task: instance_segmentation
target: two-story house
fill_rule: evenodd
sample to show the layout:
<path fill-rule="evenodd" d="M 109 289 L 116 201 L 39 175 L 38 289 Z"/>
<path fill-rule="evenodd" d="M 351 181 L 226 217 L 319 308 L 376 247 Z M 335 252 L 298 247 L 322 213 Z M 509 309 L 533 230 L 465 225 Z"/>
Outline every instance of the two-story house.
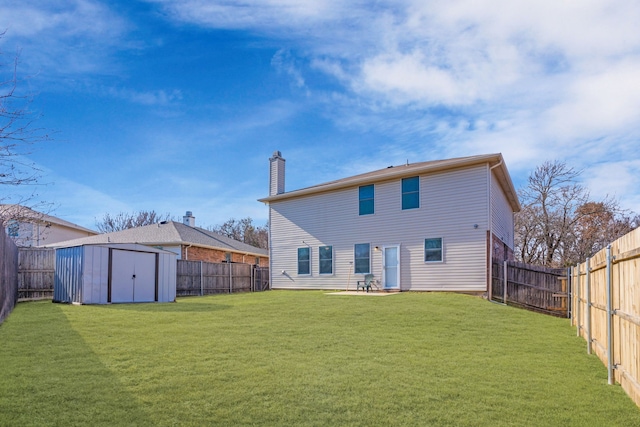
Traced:
<path fill-rule="evenodd" d="M 512 257 L 514 244 L 514 213 L 521 209 L 511 178 L 500 153 L 417 163 L 396 166 L 292 191 L 285 192 L 285 160 L 277 150 L 270 160 L 270 195 L 259 201 L 269 204 L 271 285 L 273 289 L 355 289 L 357 280 L 362 280 L 365 274 L 373 274 L 383 290 L 401 290 L 486 292 L 490 275 L 489 268 L 493 258 L 505 259 Z"/>

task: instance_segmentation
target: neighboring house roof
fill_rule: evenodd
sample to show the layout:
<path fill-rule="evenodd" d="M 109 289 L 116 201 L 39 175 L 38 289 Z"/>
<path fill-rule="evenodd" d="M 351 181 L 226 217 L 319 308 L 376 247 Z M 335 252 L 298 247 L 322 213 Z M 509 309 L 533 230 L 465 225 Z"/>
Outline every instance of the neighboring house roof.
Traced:
<path fill-rule="evenodd" d="M 92 234 L 98 234 L 98 232 L 50 215 L 36 211 L 30 208 L 24 206 L 13 204 L 0 204 L 0 218 L 4 220 L 15 220 L 21 222 L 47 224 L 55 224 L 64 227 Z"/>
<path fill-rule="evenodd" d="M 269 203 L 287 199 L 368 184 L 412 176 L 432 173 L 485 164 L 495 167 L 496 176 L 514 212 L 520 211 L 521 207 L 516 192 L 502 156 L 498 153 L 424 162 L 395 166 L 329 182 L 297 190 L 287 192 L 259 199 L 260 202 Z"/>
<path fill-rule="evenodd" d="M 197 227 L 193 227 L 174 221 L 164 221 L 160 223 L 139 227 L 83 238 L 75 239 L 48 245 L 50 247 L 69 247 L 90 244 L 117 243 L 137 243 L 150 246 L 189 245 L 259 256 L 268 256 L 268 250 L 255 247 L 224 236 L 220 234 Z"/>

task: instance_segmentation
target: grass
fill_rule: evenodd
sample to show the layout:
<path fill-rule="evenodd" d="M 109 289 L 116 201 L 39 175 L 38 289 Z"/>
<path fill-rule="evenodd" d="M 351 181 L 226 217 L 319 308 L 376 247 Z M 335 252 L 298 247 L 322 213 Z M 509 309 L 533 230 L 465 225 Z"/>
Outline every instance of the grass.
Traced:
<path fill-rule="evenodd" d="M 606 370 L 597 357 L 586 355 L 584 340 L 577 338 L 568 321 L 493 304 L 475 297 L 442 293 L 405 293 L 383 297 L 328 296 L 321 292 L 272 292 L 179 299 L 175 304 L 76 306 L 41 302 L 21 303 L 0 328 L 0 426 L 89 425 L 284 425 L 307 426 L 345 425 L 524 426 L 640 426 L 640 411 L 619 386 L 608 386 Z"/>

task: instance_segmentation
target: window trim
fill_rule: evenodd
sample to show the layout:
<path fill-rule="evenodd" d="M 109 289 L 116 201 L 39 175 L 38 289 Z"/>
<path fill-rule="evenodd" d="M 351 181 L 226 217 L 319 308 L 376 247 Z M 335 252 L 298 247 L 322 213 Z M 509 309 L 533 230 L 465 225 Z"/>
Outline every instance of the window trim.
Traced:
<path fill-rule="evenodd" d="M 402 210 L 420 209 L 420 176 L 412 176 L 414 177 L 401 178 L 401 206 Z M 417 206 L 405 207 L 405 195 L 411 195 L 413 194 L 417 194 Z M 417 190 L 413 191 L 405 191 L 404 187 L 404 183 L 409 181 L 415 179 L 417 183 Z"/>
<path fill-rule="evenodd" d="M 300 276 L 310 276 L 311 274 L 311 252 L 312 252 L 310 247 L 298 247 L 297 250 L 297 275 Z M 307 253 L 308 273 L 300 273 L 300 250 L 305 248 L 308 252 Z"/>
<path fill-rule="evenodd" d="M 371 272 L 371 244 L 369 243 L 358 243 L 354 244 L 354 255 L 353 259 L 354 265 L 354 274 L 370 274 Z M 356 247 L 359 245 L 366 245 L 368 246 L 367 257 L 368 263 L 368 267 L 366 272 L 361 272 L 357 271 L 358 263 L 357 265 L 357 260 L 360 259 L 365 259 L 363 258 L 357 258 L 357 254 Z"/>
<path fill-rule="evenodd" d="M 333 275 L 334 273 L 334 259 L 333 246 L 331 245 L 326 245 L 322 246 L 318 246 L 318 256 L 319 264 L 318 271 L 320 275 Z M 329 272 L 323 272 L 322 269 L 322 261 L 327 261 L 327 259 L 323 259 L 322 256 L 323 252 L 322 248 L 330 248 L 331 254 L 331 260 L 330 258 L 331 264 L 331 271 Z"/>
<path fill-rule="evenodd" d="M 358 186 L 358 199 L 359 203 L 358 206 L 359 216 L 371 215 L 375 214 L 375 184 L 370 184 L 366 185 Z M 373 192 L 372 197 L 370 198 L 363 198 L 361 194 L 362 189 L 367 187 L 371 187 Z M 372 212 L 363 213 L 362 208 L 362 203 L 371 201 L 372 205 Z"/>
<path fill-rule="evenodd" d="M 443 237 L 433 237 L 431 238 L 425 238 L 424 240 L 423 251 L 424 251 L 423 255 L 423 259 L 425 263 L 444 263 L 444 241 Z M 427 241 L 429 241 L 430 240 L 439 240 L 440 242 L 439 253 L 440 251 L 440 259 L 438 260 L 427 260 Z M 434 252 L 437 250 L 433 249 L 429 249 L 430 252 Z"/>

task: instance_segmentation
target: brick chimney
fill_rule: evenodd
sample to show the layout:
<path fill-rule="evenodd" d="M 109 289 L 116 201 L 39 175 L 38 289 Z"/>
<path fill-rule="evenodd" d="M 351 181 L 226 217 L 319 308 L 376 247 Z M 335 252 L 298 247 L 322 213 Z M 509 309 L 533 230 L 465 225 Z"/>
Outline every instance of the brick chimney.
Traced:
<path fill-rule="evenodd" d="M 270 159 L 270 172 L 269 195 L 271 196 L 283 193 L 285 192 L 285 160 L 282 156 L 280 151 L 275 151 Z"/>
<path fill-rule="evenodd" d="M 183 218 L 183 224 L 191 227 L 195 227 L 195 218 L 192 213 L 192 211 L 186 211 L 185 217 L 184 215 Z"/>

